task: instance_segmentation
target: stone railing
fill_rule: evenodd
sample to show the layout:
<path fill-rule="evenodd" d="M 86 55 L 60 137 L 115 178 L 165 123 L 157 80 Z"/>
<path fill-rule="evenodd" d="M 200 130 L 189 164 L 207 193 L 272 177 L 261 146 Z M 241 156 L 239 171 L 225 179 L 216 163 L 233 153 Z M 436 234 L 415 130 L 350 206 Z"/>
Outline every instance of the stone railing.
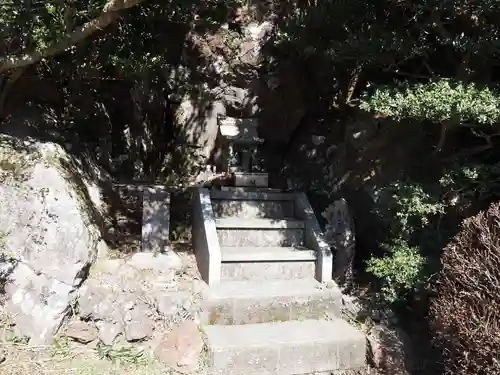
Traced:
<path fill-rule="evenodd" d="M 210 191 L 205 188 L 198 188 L 193 195 L 193 218 L 192 235 L 193 245 L 198 265 L 199 270 L 203 280 L 209 285 L 213 285 L 220 282 L 221 268 L 221 253 L 210 196 Z"/>
<path fill-rule="evenodd" d="M 308 248 L 317 251 L 317 258 L 315 276 L 318 281 L 323 282 L 332 281 L 333 256 L 329 246 L 325 240 L 324 240 L 322 232 L 316 217 L 307 197 L 305 193 L 301 192 L 295 192 L 294 209 L 295 215 L 300 219 L 304 221 L 304 245 Z"/>

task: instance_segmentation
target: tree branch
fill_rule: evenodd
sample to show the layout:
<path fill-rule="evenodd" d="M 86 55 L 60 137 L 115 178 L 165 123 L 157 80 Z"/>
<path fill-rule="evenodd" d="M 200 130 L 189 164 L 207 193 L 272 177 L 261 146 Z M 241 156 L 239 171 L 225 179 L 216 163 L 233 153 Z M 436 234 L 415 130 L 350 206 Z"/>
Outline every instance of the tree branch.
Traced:
<path fill-rule="evenodd" d="M 445 159 L 446 161 L 450 161 L 455 159 L 459 157 L 469 157 L 476 154 L 487 151 L 493 148 L 494 144 L 492 139 L 495 137 L 499 137 L 500 133 L 489 134 L 489 135 L 471 128 L 471 132 L 476 136 L 484 139 L 486 143 L 482 145 L 467 149 L 455 154 L 450 156 Z"/>
<path fill-rule="evenodd" d="M 441 123 L 440 132 L 440 137 L 437 145 L 435 150 L 434 150 L 432 154 L 435 155 L 441 151 L 445 143 L 447 130 L 449 129 L 450 125 L 449 121 L 444 121 Z"/>
<path fill-rule="evenodd" d="M 8 78 L 5 83 L 1 88 L 0 95 L 0 118 L 1 120 L 3 114 L 4 108 L 7 98 L 8 95 L 12 87 L 15 83 L 22 75 L 23 74 L 25 69 L 23 68 L 19 68 L 21 69 L 14 70 Z"/>
<path fill-rule="evenodd" d="M 119 18 L 119 11 L 133 7 L 147 0 L 109 0 L 104 6 L 101 14 L 96 18 L 86 23 L 66 37 L 66 38 L 57 44 L 39 52 L 33 52 L 20 57 L 18 56 L 10 56 L 0 60 L 0 74 L 10 70 L 25 67 L 38 63 L 41 60 L 64 52 L 69 48 L 81 42 L 96 32 L 104 29 Z"/>

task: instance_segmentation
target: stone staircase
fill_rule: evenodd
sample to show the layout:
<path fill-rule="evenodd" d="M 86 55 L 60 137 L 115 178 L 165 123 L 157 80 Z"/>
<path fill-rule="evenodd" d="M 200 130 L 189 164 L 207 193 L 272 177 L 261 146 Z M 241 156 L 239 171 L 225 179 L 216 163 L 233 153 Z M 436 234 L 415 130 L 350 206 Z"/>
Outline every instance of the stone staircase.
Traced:
<path fill-rule="evenodd" d="M 332 256 L 329 248 L 323 240 L 317 220 L 304 193 L 265 188 L 237 187 L 226 187 L 221 190 L 200 189 L 196 192 L 193 229 L 193 241 L 199 268 L 206 285 L 204 292 L 202 321 L 208 349 L 210 374 L 246 375 L 336 373 L 343 370 L 365 367 L 365 336 L 340 318 L 341 292 L 332 280 Z"/>

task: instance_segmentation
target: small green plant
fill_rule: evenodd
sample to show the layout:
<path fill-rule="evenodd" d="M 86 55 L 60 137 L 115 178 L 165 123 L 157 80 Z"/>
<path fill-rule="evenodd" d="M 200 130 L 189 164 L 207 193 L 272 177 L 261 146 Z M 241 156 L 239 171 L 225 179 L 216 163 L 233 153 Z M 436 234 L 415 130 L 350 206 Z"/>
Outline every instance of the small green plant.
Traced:
<path fill-rule="evenodd" d="M 401 239 L 408 241 L 417 229 L 421 229 L 429 225 L 434 216 L 444 213 L 446 205 L 438 199 L 435 195 L 425 191 L 423 187 L 415 183 L 398 181 L 398 182 L 387 185 L 381 188 L 375 189 L 372 195 L 374 199 L 376 213 L 385 223 L 391 237 L 395 239 Z"/>
<path fill-rule="evenodd" d="M 371 273 L 379 279 L 380 279 L 382 284 L 381 288 L 382 298 L 389 302 L 394 302 L 403 297 L 409 292 L 415 290 L 422 281 L 422 270 L 425 264 L 425 259 L 420 253 L 418 247 L 410 247 L 405 241 L 396 241 L 395 243 L 383 245 L 387 251 L 386 255 L 380 258 L 373 258 L 368 261 L 367 266 L 367 271 Z"/>
<path fill-rule="evenodd" d="M 425 279 L 426 272 L 425 268 L 426 262 L 422 232 L 426 230 L 433 230 L 433 219 L 444 213 L 446 205 L 430 193 L 425 191 L 422 186 L 411 183 L 398 182 L 376 190 L 373 194 L 376 214 L 385 224 L 388 235 L 382 246 L 386 253 L 381 257 L 372 257 L 367 263 L 367 271 L 371 273 L 378 278 L 382 286 L 381 291 L 381 297 L 391 303 L 404 298 L 409 292 L 414 291 L 420 287 Z M 410 245 L 412 243 L 418 243 L 419 247 Z"/>
<path fill-rule="evenodd" d="M 146 365 L 150 359 L 146 353 L 142 350 L 138 350 L 128 346 L 116 347 L 100 343 L 97 347 L 97 353 L 100 359 L 105 359 L 115 363 L 123 364 Z"/>
<path fill-rule="evenodd" d="M 68 339 L 64 337 L 63 337 L 58 336 L 53 338 L 52 343 L 52 356 L 58 356 L 67 357 L 70 353 L 71 355 L 71 348 L 69 344 Z"/>
<path fill-rule="evenodd" d="M 456 205 L 467 206 L 473 201 L 489 201 L 493 198 L 498 197 L 500 189 L 500 164 L 474 164 L 464 165 L 466 161 L 456 161 L 445 173 L 439 182 L 443 191 L 448 197 L 450 205 Z"/>

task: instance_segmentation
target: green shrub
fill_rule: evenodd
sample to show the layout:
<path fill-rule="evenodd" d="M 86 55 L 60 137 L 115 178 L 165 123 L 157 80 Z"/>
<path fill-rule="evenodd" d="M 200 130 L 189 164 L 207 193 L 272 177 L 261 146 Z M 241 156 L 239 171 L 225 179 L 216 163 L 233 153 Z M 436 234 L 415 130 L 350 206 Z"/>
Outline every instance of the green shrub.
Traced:
<path fill-rule="evenodd" d="M 365 96 L 361 105 L 362 109 L 389 117 L 398 120 L 431 121 L 435 123 L 440 123 L 444 121 L 450 121 L 456 124 L 465 123 L 492 125 L 500 121 L 500 97 L 487 87 L 479 87 L 472 83 L 466 85 L 461 83 L 453 82 L 446 79 L 442 79 L 437 81 L 424 84 L 418 84 L 410 85 L 406 83 L 402 84 L 398 87 L 379 87 L 373 94 Z"/>
<path fill-rule="evenodd" d="M 425 265 L 427 264 L 423 244 L 425 230 L 432 230 L 434 218 L 444 212 L 445 205 L 438 200 L 435 196 L 427 192 L 419 184 L 398 182 L 376 189 L 373 193 L 376 215 L 384 222 L 387 235 L 382 247 L 386 252 L 380 257 L 372 257 L 367 263 L 367 271 L 371 273 L 378 278 L 381 285 L 381 297 L 390 303 L 405 297 L 409 292 L 417 290 L 424 282 L 427 276 Z M 418 247 L 410 244 L 419 243 Z"/>
<path fill-rule="evenodd" d="M 395 243 L 384 245 L 387 254 L 380 258 L 372 258 L 367 263 L 367 271 L 371 273 L 381 281 L 381 297 L 388 302 L 394 302 L 404 296 L 408 292 L 416 289 L 422 281 L 422 270 L 425 263 L 424 257 L 420 254 L 419 249 L 415 247 L 410 247 L 405 241 L 400 241 Z"/>

